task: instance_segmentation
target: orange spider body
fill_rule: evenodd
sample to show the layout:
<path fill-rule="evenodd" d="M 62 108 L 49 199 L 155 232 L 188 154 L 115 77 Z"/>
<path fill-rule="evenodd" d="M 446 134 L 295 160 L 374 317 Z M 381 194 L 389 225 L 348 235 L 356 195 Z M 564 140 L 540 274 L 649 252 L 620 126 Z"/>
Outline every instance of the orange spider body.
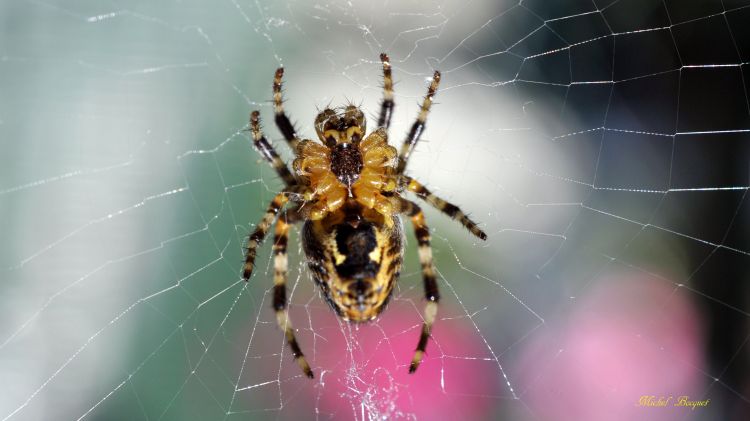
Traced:
<path fill-rule="evenodd" d="M 382 127 L 363 139 L 365 119 L 356 107 L 350 106 L 341 114 L 323 112 L 316 120 L 316 127 L 324 144 L 308 140 L 301 141 L 297 149 L 297 158 L 293 165 L 296 174 L 309 188 L 305 200 L 312 203 L 306 211 L 306 222 L 302 230 L 304 250 L 308 258 L 308 264 L 326 299 L 339 316 L 347 320 L 358 322 L 372 320 L 382 311 L 389 298 L 401 267 L 403 247 L 403 233 L 399 216 L 394 214 L 394 204 L 391 194 L 397 187 L 393 174 L 397 150 L 388 144 L 386 131 Z"/>

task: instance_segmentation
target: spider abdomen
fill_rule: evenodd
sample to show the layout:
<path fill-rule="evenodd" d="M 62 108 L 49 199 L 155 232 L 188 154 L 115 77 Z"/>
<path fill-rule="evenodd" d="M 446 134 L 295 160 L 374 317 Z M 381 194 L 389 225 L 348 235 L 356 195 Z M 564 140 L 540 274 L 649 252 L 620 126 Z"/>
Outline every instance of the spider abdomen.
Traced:
<path fill-rule="evenodd" d="M 389 225 L 377 217 L 372 220 L 361 220 L 357 217 L 347 218 L 346 212 L 354 212 L 355 207 L 346 207 L 347 211 L 341 211 L 321 221 L 307 221 L 302 229 L 302 242 L 314 280 L 320 287 L 325 299 L 338 314 L 348 320 L 358 322 L 372 320 L 383 310 L 390 296 L 398 276 L 402 262 L 403 236 L 400 218 L 392 215 Z"/>

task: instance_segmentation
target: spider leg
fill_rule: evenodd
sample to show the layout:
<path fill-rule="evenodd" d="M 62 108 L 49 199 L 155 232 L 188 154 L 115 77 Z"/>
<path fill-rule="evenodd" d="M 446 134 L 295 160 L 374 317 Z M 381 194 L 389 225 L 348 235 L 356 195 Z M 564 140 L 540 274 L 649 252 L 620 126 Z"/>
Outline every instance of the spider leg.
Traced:
<path fill-rule="evenodd" d="M 414 228 L 415 234 L 418 244 L 418 253 L 421 266 L 425 296 L 427 303 L 424 310 L 424 321 L 418 343 L 409 369 L 409 373 L 414 373 L 422 361 L 433 324 L 436 318 L 440 296 L 433 266 L 433 261 L 429 229 L 425 222 L 424 215 L 419 206 L 412 202 L 401 198 L 400 205 L 400 211 L 411 217 L 412 224 Z"/>
<path fill-rule="evenodd" d="M 282 88 L 282 80 L 284 69 L 280 67 L 276 70 L 273 85 L 274 110 L 275 112 L 275 123 L 289 144 L 293 151 L 296 151 L 297 146 L 300 141 L 296 133 L 296 130 L 284 111 L 283 105 Z"/>
<path fill-rule="evenodd" d="M 296 361 L 307 377 L 313 378 L 313 373 L 298 343 L 288 314 L 286 288 L 288 264 L 287 253 L 287 247 L 289 227 L 300 216 L 295 212 L 282 214 L 276 224 L 273 249 L 274 255 L 274 284 L 273 307 L 276 313 L 276 320 L 279 328 L 285 332 L 286 340 Z"/>
<path fill-rule="evenodd" d="M 403 174 L 405 170 L 409 157 L 419 140 L 424 129 L 426 120 L 428 115 L 436 92 L 440 81 L 441 76 L 439 71 L 435 71 L 432 80 L 422 104 L 420 112 L 416 120 L 413 124 L 401 148 L 398 160 L 398 164 L 396 174 Z"/>
<path fill-rule="evenodd" d="M 460 210 L 460 208 L 442 199 L 431 192 L 423 185 L 416 180 L 406 175 L 401 175 L 402 179 L 406 185 L 406 189 L 415 193 L 421 199 L 425 201 L 451 218 L 458 221 L 474 235 L 482 240 L 486 240 L 487 236 L 475 223 Z"/>
<path fill-rule="evenodd" d="M 243 280 L 248 281 L 252 274 L 257 251 L 258 248 L 266 236 L 278 213 L 288 201 L 288 192 L 282 192 L 275 196 L 269 205 L 265 213 L 253 232 L 249 237 L 245 263 L 243 267 Z"/>
<path fill-rule="evenodd" d="M 378 120 L 377 127 L 382 127 L 389 128 L 394 107 L 394 98 L 392 74 L 390 60 L 387 54 L 381 52 L 380 57 L 383 68 L 383 99 L 381 103 L 381 111 Z"/>
<path fill-rule="evenodd" d="M 258 110 L 251 112 L 250 121 L 250 128 L 255 146 L 261 154 L 271 165 L 287 186 L 290 186 L 296 184 L 296 180 L 289 170 L 287 166 L 280 158 L 278 154 L 273 147 L 264 136 L 260 127 L 260 118 Z"/>

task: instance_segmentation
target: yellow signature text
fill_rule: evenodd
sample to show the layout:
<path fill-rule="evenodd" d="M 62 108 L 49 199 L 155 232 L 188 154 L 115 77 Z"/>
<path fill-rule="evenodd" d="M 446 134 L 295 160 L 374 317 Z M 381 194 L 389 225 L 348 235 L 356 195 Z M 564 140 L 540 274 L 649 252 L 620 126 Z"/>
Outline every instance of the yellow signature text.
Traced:
<path fill-rule="evenodd" d="M 698 407 L 705 407 L 709 405 L 710 399 L 702 400 L 691 400 L 690 397 L 685 395 L 675 398 L 671 395 L 667 396 L 643 395 L 639 399 L 635 406 L 648 407 L 689 407 L 693 410 Z"/>

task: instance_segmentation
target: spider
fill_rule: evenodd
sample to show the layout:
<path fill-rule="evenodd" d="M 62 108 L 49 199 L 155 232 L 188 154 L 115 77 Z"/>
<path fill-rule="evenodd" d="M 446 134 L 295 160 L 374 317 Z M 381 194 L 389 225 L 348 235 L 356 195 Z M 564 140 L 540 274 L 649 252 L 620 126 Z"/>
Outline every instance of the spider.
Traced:
<path fill-rule="evenodd" d="M 283 67 L 276 70 L 273 86 L 275 123 L 296 156 L 292 173 L 262 133 L 258 110 L 250 114 L 250 130 L 254 145 L 286 185 L 272 200 L 261 220 L 249 237 L 242 278 L 247 282 L 253 273 L 257 249 L 275 222 L 274 243 L 274 281 L 273 304 L 279 328 L 283 330 L 294 358 L 306 376 L 313 379 L 313 373 L 297 341 L 288 315 L 286 294 L 288 233 L 291 225 L 303 221 L 301 241 L 313 279 L 320 288 L 323 296 L 339 317 L 350 322 L 365 322 L 375 319 L 386 306 L 400 273 L 404 249 L 404 237 L 400 215 L 406 215 L 411 219 L 417 241 L 426 302 L 421 333 L 408 372 L 414 373 L 422 360 L 436 315 L 440 296 L 434 270 L 429 230 L 419 205 L 401 196 L 407 190 L 458 222 L 483 241 L 487 235 L 456 206 L 436 196 L 419 182 L 404 173 L 410 156 L 420 138 L 441 78 L 440 72 L 435 71 L 420 111 L 399 152 L 386 141 L 394 107 L 393 79 L 389 57 L 383 53 L 380 57 L 384 76 L 383 97 L 376 130 L 366 136 L 366 121 L 362 110 L 353 105 L 334 109 L 328 108 L 316 115 L 314 125 L 319 141 L 300 139 L 283 108 L 282 87 Z M 281 210 L 291 202 L 292 206 L 286 211 Z"/>

